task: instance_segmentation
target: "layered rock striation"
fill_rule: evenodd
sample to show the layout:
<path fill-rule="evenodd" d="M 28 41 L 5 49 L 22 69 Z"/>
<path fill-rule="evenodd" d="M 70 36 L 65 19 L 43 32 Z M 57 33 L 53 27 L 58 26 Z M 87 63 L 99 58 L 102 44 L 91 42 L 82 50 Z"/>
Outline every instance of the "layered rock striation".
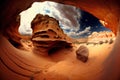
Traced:
<path fill-rule="evenodd" d="M 89 36 L 88 37 L 88 43 L 94 43 L 92 42 L 97 43 L 101 43 L 99 44 L 103 43 L 106 43 L 112 41 L 110 40 L 114 41 L 116 38 L 115 34 L 112 32 L 104 31 L 100 31 L 102 32 L 94 32 Z"/>
<path fill-rule="evenodd" d="M 71 43 L 69 39 L 66 34 L 64 34 L 63 30 L 60 28 L 59 23 L 56 19 L 53 18 L 48 16 L 49 15 L 44 15 L 38 14 L 34 19 L 31 24 L 32 30 L 33 28 L 33 32 L 32 39 L 31 39 L 33 43 L 34 49 L 41 52 L 45 52 L 46 54 L 46 52 L 50 53 L 60 49 L 63 48 L 72 46 L 71 45 Z"/>

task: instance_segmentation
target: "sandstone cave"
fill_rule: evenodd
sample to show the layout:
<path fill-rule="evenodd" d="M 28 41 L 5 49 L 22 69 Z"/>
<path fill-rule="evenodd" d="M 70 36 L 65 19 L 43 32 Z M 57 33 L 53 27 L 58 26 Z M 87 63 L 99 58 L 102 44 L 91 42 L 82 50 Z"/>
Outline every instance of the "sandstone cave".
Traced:
<path fill-rule="evenodd" d="M 120 11 L 119 0 L 108 0 L 110 1 L 102 0 L 91 0 L 87 1 L 79 0 L 80 1 L 74 0 L 66 0 L 68 1 L 60 0 L 51 0 L 48 1 L 44 0 L 26 0 L 14 1 L 16 0 L 9 1 L 5 0 L 1 1 L 0 8 L 1 11 L 0 16 L 0 38 L 1 36 L 0 43 L 0 80 L 120 80 L 120 69 L 119 71 L 120 64 L 119 60 L 120 54 L 119 56 L 120 50 L 119 52 L 120 35 L 119 30 L 120 32 L 120 15 L 119 17 Z M 79 28 L 78 26 L 84 26 L 84 20 L 78 21 L 75 20 L 81 19 L 82 12 L 79 11 L 79 9 L 83 10 L 83 13 L 89 13 L 97 18 L 97 21 L 101 23 L 101 26 L 107 27 L 103 29 L 106 29 L 110 31 L 102 31 L 98 32 L 94 31 L 91 32 L 90 29 L 95 30 L 90 26 L 84 27 L 79 34 L 78 32 Z M 70 31 L 68 26 L 76 26 Z M 52 11 L 53 17 L 48 9 L 50 6 Z M 40 11 L 38 7 L 43 7 L 44 11 Z M 81 35 L 85 37 L 83 38 L 79 37 L 82 33 L 88 36 Z M 100 30 L 100 26 L 96 26 L 97 29 Z M 36 12 L 39 11 L 38 14 L 34 14 L 34 11 Z M 84 30 L 90 33 L 85 33 L 83 32 Z M 79 22 L 83 23 L 80 25 L 77 23 Z M 42 6 L 37 3 L 41 2 Z M 58 9 L 60 9 L 61 13 L 58 12 Z M 55 1 L 58 5 L 54 5 Z M 31 7 L 35 6 L 34 10 Z M 86 23 L 89 20 L 85 19 Z M 65 4 L 66 8 L 62 6 Z M 97 22 L 91 21 L 95 24 Z M 58 13 L 61 16 L 57 16 Z M 28 9 L 30 10 L 25 13 Z M 49 3 L 49 2 L 50 1 L 51 5 Z M 23 22 L 24 24 L 20 23 Z M 75 32 L 72 31 L 77 31 Z"/>

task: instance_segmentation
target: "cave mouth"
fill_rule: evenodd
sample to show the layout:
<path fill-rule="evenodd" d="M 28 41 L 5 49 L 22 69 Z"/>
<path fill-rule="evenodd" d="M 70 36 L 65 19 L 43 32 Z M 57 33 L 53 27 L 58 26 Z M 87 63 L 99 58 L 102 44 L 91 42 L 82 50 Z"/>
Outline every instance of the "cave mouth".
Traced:
<path fill-rule="evenodd" d="M 102 22 L 102 21 L 98 19 L 89 13 L 84 11 L 80 9 L 70 5 L 66 5 L 54 2 L 49 1 L 45 1 L 43 2 L 34 2 L 31 6 L 31 7 L 26 10 L 22 11 L 19 15 L 19 20 L 17 19 L 20 23 L 20 25 L 18 29 L 19 34 L 25 36 L 31 36 L 33 32 L 32 28 L 31 27 L 31 23 L 35 17 L 35 16 L 39 14 L 46 15 L 47 15 L 56 19 L 57 20 L 58 20 L 60 28 L 64 31 L 63 32 L 73 39 L 73 43 L 78 43 L 76 44 L 85 43 L 87 44 L 92 43 L 96 44 L 99 43 L 106 43 L 110 41 L 111 39 L 114 40 L 115 40 L 115 36 L 113 32 L 107 28 L 103 27 L 105 26 L 101 24 Z M 92 39 L 90 38 L 93 38 L 92 41 L 88 41 Z M 16 44 L 12 44 L 16 46 L 17 42 Z M 99 39 L 100 37 L 102 39 Z M 11 38 L 10 41 L 11 43 Z M 12 43 L 14 42 L 13 40 Z M 44 36 L 43 34 L 42 36 Z M 98 39 L 96 39 L 97 37 Z"/>
<path fill-rule="evenodd" d="M 21 35 L 32 35 L 33 29 L 32 31 L 31 24 L 32 20 L 34 19 L 37 14 L 47 15 L 54 18 L 59 21 L 59 25 L 60 27 L 64 32 L 66 34 L 70 37 L 72 38 L 76 38 L 87 37 L 94 32 L 98 32 L 105 31 L 111 32 L 111 30 L 108 30 L 110 29 L 103 27 L 105 26 L 101 24 L 102 22 L 102 20 L 100 20 L 95 17 L 87 12 L 84 11 L 76 7 L 70 5 L 66 5 L 54 2 L 49 1 L 46 1 L 42 2 L 34 2 L 31 7 L 26 10 L 22 11 L 20 14 L 20 25 L 18 30 Z"/>

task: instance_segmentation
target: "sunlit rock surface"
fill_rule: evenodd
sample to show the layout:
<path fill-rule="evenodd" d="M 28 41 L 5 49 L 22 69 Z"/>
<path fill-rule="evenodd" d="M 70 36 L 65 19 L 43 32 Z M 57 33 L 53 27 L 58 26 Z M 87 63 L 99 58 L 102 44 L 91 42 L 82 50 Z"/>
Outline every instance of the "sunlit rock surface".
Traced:
<path fill-rule="evenodd" d="M 71 42 L 69 37 L 65 34 L 64 33 L 62 29 L 60 28 L 59 23 L 57 20 L 51 17 L 50 17 L 47 15 L 43 16 L 45 15 L 38 14 L 34 19 L 31 24 L 32 25 L 33 33 L 32 38 L 33 46 L 35 47 L 35 51 L 36 50 L 43 52 L 43 55 L 46 51 L 46 53 L 55 52 L 55 51 L 60 49 L 62 48 L 69 47 L 71 46 Z"/>
<path fill-rule="evenodd" d="M 100 42 L 104 43 L 109 42 L 111 38 L 114 42 L 116 38 L 114 33 L 112 32 L 104 31 L 100 31 L 102 32 L 94 32 L 90 35 L 88 37 L 88 42 L 91 43 L 89 42 L 94 43 L 102 43 Z"/>

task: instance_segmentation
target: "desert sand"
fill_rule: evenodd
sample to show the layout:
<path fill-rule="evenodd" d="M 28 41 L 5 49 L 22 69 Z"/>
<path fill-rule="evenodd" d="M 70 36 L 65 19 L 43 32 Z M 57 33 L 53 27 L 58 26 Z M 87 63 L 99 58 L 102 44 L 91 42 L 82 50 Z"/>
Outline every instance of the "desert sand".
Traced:
<path fill-rule="evenodd" d="M 18 49 L 13 46 L 8 40 L 3 37 L 1 37 L 0 49 L 0 76 L 1 80 L 98 80 L 104 70 L 104 65 L 103 67 L 104 62 L 107 58 L 113 47 L 114 43 L 110 44 L 109 43 L 97 44 L 96 45 L 92 44 L 86 45 L 86 43 L 78 44 L 73 44 L 73 48 L 69 49 L 67 49 L 65 48 L 59 51 L 54 53 L 47 56 L 43 56 L 38 53 L 34 53 L 33 50 L 32 52 L 33 46 L 28 46 L 28 43 L 23 43 L 24 47 L 24 49 Z M 76 58 L 76 55 L 75 51 L 77 50 L 80 45 L 84 45 L 88 47 L 89 51 L 89 58 L 87 62 L 85 63 L 84 63 Z M 5 54 L 2 54 L 3 53 Z"/>
<path fill-rule="evenodd" d="M 45 16 L 38 14 L 32 23 L 33 32 L 32 36 L 22 37 L 17 31 L 17 27 L 16 30 L 13 25 L 11 28 L 13 31 L 12 31 L 8 29 L 8 36 L 1 36 L 0 43 L 0 80 L 101 80 L 100 77 L 104 72 L 106 68 L 104 67 L 106 66 L 105 62 L 108 58 L 109 55 L 113 48 L 115 37 L 114 35 L 112 36 L 111 32 L 105 32 L 95 33 L 91 35 L 91 36 L 87 38 L 75 39 L 71 38 L 64 33 L 62 29 L 61 29 L 57 20 L 52 18 L 53 17 Z M 89 53 L 88 60 L 87 62 L 83 62 L 79 60 L 76 54 L 76 50 L 82 45 L 83 45 L 87 48 Z M 16 43 L 22 46 L 18 47 L 14 45 Z M 15 42 L 14 43 L 11 44 L 9 41 Z M 85 52 L 83 51 L 81 50 L 81 53 Z M 15 31 L 14 33 L 14 29 L 15 29 L 16 33 Z"/>

